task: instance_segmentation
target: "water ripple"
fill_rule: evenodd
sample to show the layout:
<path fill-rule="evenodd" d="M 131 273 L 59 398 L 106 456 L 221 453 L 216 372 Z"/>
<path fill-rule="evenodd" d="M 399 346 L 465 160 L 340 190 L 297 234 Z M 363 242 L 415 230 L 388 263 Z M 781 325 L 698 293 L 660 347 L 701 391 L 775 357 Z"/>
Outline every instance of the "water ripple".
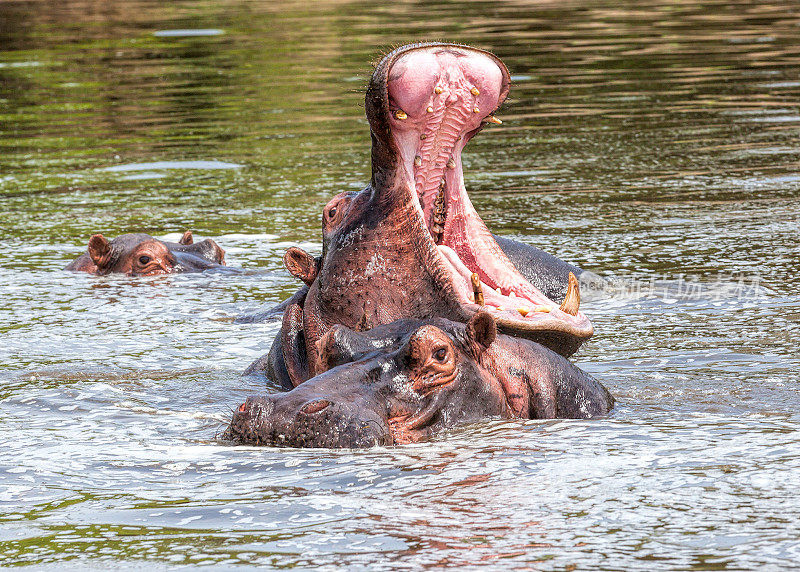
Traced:
<path fill-rule="evenodd" d="M 471 2 L 454 11 L 452 3 L 220 3 L 112 3 L 100 9 L 72 0 L 37 11 L 0 1 L 0 293 L 0 439 L 0 564 L 56 568 L 282 567 L 385 570 L 435 568 L 631 569 L 790 568 L 800 559 L 800 507 L 795 490 L 800 463 L 800 299 L 796 290 L 799 201 L 798 13 L 783 2 L 643 2 L 621 8 L 617 2 Z M 362 90 L 371 62 L 391 44 L 439 36 L 492 49 L 506 61 L 512 74 L 512 95 L 498 115 L 504 119 L 471 142 L 463 158 L 472 199 L 492 230 L 527 241 L 601 274 L 610 287 L 585 296 L 583 306 L 598 332 L 574 360 L 608 386 L 619 402 L 609 417 L 590 421 L 491 420 L 451 430 L 427 443 L 362 451 L 322 451 L 232 446 L 215 438 L 244 398 L 277 389 L 239 375 L 249 362 L 267 351 L 279 324 L 237 324 L 234 317 L 269 307 L 299 287 L 281 266 L 283 250 L 293 244 L 319 254 L 321 208 L 333 194 L 363 188 L 369 177 L 369 144 Z M 187 229 L 217 239 L 240 274 L 211 273 L 153 278 L 91 277 L 62 272 L 67 262 L 85 251 L 89 235 L 140 231 L 175 240 Z"/>

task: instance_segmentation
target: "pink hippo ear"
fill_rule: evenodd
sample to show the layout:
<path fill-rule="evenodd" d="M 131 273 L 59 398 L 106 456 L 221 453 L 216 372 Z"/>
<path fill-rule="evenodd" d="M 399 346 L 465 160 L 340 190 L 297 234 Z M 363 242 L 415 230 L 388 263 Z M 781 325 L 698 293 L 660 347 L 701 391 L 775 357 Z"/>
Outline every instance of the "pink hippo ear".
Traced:
<path fill-rule="evenodd" d="M 193 235 L 191 230 L 186 230 L 183 235 L 179 241 L 179 244 L 185 245 L 189 245 L 193 244 Z"/>
<path fill-rule="evenodd" d="M 478 311 L 470 320 L 467 325 L 466 332 L 467 338 L 475 358 L 479 358 L 482 353 L 487 350 L 497 337 L 497 331 L 495 319 L 488 312 Z"/>
<path fill-rule="evenodd" d="M 90 257 L 98 269 L 102 269 L 109 265 L 111 261 L 111 247 L 109 241 L 101 234 L 96 234 L 90 237 L 88 245 L 88 252 Z"/>
<path fill-rule="evenodd" d="M 317 264 L 316 259 L 302 249 L 295 247 L 290 247 L 284 255 L 283 260 L 288 271 L 295 277 L 303 281 L 305 284 L 310 286 L 315 280 L 317 272 Z"/>

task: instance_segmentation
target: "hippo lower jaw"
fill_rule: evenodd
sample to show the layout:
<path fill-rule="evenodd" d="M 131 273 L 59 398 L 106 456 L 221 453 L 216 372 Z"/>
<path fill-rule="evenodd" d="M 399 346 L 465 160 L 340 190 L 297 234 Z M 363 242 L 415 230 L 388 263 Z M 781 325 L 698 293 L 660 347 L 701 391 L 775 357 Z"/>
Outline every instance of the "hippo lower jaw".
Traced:
<path fill-rule="evenodd" d="M 575 280 L 564 303 L 559 305 L 546 297 L 523 277 L 503 252 L 471 204 L 464 185 L 461 152 L 466 144 L 492 116 L 508 93 L 509 77 L 505 66 L 491 54 L 461 46 L 434 44 L 401 49 L 385 66 L 385 120 L 398 161 L 393 189 L 413 195 L 416 213 L 434 245 L 438 265 L 443 268 L 459 304 L 470 314 L 482 309 L 490 312 L 504 331 L 523 335 L 545 331 L 551 336 L 564 338 L 560 345 L 577 347 L 594 332 L 590 321 L 579 309 L 580 297 Z"/>

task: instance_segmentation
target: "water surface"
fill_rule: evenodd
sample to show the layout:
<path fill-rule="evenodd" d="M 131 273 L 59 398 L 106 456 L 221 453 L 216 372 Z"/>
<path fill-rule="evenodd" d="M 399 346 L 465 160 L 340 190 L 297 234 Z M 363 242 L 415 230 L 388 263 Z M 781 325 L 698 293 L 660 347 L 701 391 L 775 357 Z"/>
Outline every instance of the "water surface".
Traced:
<path fill-rule="evenodd" d="M 416 568 L 653 569 L 792 567 L 800 558 L 800 414 L 800 299 L 796 286 L 800 218 L 800 15 L 794 2 L 440 2 L 377 4 L 373 2 L 68 2 L 0 2 L 0 549 L 0 565 L 153 568 L 200 565 L 394 569 Z M 291 244 L 319 252 L 321 208 L 334 193 L 363 187 L 369 176 L 369 138 L 361 99 L 371 66 L 391 45 L 421 39 L 448 39 L 492 50 L 505 60 L 514 79 L 501 126 L 491 126 L 469 145 L 464 158 L 467 187 L 491 230 L 530 242 L 608 278 L 614 287 L 583 304 L 598 332 L 574 359 L 612 390 L 619 404 L 607 419 L 588 421 L 485 421 L 416 445 L 353 452 L 232 447 L 216 440 L 234 408 L 249 395 L 271 389 L 239 373 L 270 346 L 277 324 L 233 324 L 234 318 L 284 299 L 298 286 L 281 267 L 281 254 Z M 143 279 L 74 275 L 61 269 L 84 250 L 89 235 L 141 231 L 174 239 L 185 229 L 216 238 L 243 275 L 213 273 Z"/>

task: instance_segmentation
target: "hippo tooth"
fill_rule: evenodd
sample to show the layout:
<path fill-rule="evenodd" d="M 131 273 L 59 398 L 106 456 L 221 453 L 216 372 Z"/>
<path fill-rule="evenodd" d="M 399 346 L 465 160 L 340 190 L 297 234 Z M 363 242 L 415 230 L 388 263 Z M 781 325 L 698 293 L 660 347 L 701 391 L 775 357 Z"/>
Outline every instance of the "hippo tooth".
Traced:
<path fill-rule="evenodd" d="M 484 297 L 481 283 L 478 273 L 471 273 L 471 280 L 473 288 L 474 299 L 478 305 L 483 306 L 484 304 Z"/>
<path fill-rule="evenodd" d="M 502 120 L 490 115 L 483 121 L 487 123 L 502 124 Z"/>
<path fill-rule="evenodd" d="M 429 113 L 432 113 L 433 112 L 433 108 L 432 106 L 428 106 L 426 111 Z"/>
<path fill-rule="evenodd" d="M 513 291 L 509 291 L 508 297 L 513 298 L 517 297 L 516 296 L 515 292 Z"/>
<path fill-rule="evenodd" d="M 548 313 L 552 310 L 549 307 L 545 306 L 538 306 L 534 308 L 535 313 L 536 312 Z"/>
<path fill-rule="evenodd" d="M 566 313 L 574 316 L 578 314 L 580 303 L 580 299 L 579 284 L 574 274 L 570 272 L 568 287 L 564 302 L 561 304 L 560 309 Z"/>
<path fill-rule="evenodd" d="M 454 169 L 455 167 L 455 162 L 453 158 L 452 157 L 448 160 L 447 165 L 447 167 L 450 169 Z"/>
<path fill-rule="evenodd" d="M 394 115 L 399 120 L 403 120 L 407 118 L 407 114 L 402 110 L 397 110 Z"/>
<path fill-rule="evenodd" d="M 477 87 L 472 87 L 470 91 L 471 91 L 472 95 L 477 96 L 481 93 Z"/>
<path fill-rule="evenodd" d="M 524 307 L 520 307 L 516 310 L 524 317 L 526 317 L 530 311 L 529 308 L 522 306 Z"/>
<path fill-rule="evenodd" d="M 474 114 L 475 113 L 479 113 L 480 111 L 479 107 L 477 106 L 476 105 L 473 109 Z"/>
<path fill-rule="evenodd" d="M 437 86 L 434 90 L 434 91 L 436 94 L 440 94 L 443 92 L 443 88 L 441 86 Z"/>
<path fill-rule="evenodd" d="M 414 159 L 414 164 L 416 167 L 420 167 L 422 164 L 422 160 L 420 156 L 418 154 Z"/>
<path fill-rule="evenodd" d="M 435 242 L 439 244 L 443 232 L 446 219 L 445 190 L 445 182 L 443 178 L 440 184 L 438 193 L 434 203 L 434 210 L 432 220 L 431 232 Z"/>

